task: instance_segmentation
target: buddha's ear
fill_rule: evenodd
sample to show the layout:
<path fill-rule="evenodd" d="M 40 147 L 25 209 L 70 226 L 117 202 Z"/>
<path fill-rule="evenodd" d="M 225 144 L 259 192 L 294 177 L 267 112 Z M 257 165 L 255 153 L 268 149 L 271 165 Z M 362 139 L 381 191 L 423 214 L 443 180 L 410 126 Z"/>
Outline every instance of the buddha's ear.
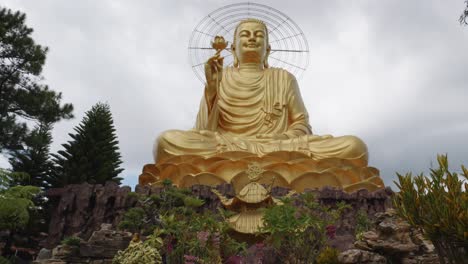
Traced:
<path fill-rule="evenodd" d="M 268 47 L 267 47 L 265 56 L 263 64 L 264 68 L 269 68 L 268 59 L 271 49 L 271 47 L 269 44 Z"/>
<path fill-rule="evenodd" d="M 233 66 L 237 68 L 239 65 L 239 61 L 236 54 L 234 44 L 231 44 L 231 50 L 233 57 Z"/>

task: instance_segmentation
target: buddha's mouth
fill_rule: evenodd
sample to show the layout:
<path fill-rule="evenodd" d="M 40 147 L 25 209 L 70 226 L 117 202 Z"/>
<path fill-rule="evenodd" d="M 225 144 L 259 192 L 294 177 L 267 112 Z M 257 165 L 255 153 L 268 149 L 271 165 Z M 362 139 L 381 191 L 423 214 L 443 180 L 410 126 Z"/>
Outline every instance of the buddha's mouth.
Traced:
<path fill-rule="evenodd" d="M 259 45 L 255 43 L 247 43 L 249 44 L 245 44 L 244 47 L 255 48 L 257 48 Z"/>

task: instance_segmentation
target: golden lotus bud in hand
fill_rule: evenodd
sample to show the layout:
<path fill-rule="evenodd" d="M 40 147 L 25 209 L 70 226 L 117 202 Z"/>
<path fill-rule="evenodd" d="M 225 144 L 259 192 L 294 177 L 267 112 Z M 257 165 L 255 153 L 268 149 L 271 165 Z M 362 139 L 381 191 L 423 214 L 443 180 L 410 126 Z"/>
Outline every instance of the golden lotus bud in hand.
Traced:
<path fill-rule="evenodd" d="M 224 37 L 220 36 L 215 36 L 214 42 L 213 40 L 211 43 L 212 47 L 217 51 L 220 51 L 226 48 L 228 44 L 229 43 L 225 41 Z"/>

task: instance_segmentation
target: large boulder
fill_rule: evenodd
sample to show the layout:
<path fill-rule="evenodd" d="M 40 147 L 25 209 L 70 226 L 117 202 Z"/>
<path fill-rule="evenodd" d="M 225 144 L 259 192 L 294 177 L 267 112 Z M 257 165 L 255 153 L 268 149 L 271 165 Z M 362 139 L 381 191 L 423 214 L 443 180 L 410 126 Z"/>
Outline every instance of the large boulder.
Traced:
<path fill-rule="evenodd" d="M 439 261 L 432 244 L 429 240 L 425 239 L 420 231 L 412 227 L 405 221 L 399 217 L 393 209 L 375 214 L 375 218 L 374 227 L 370 230 L 362 234 L 361 238 L 354 243 L 354 245 L 357 251 L 345 251 L 340 254 L 341 258 L 349 261 L 343 263 L 361 263 L 359 259 L 368 253 L 377 254 L 383 256 L 392 263 L 400 263 L 409 264 L 424 263 L 431 264 L 439 263 Z"/>
<path fill-rule="evenodd" d="M 131 192 L 131 187 L 125 186 L 121 187 L 117 184 L 113 182 L 108 182 L 104 185 L 92 185 L 87 183 L 67 185 L 63 188 L 51 189 L 46 192 L 47 197 L 57 204 L 51 214 L 48 238 L 42 246 L 48 248 L 52 248 L 58 244 L 64 237 L 74 235 L 86 240 L 91 236 L 94 231 L 99 229 L 102 223 L 108 223 L 115 227 L 119 223 L 125 211 L 136 204 L 136 198 L 127 195 Z"/>
<path fill-rule="evenodd" d="M 113 258 L 119 250 L 123 250 L 127 248 L 133 235 L 129 232 L 112 230 L 112 226 L 109 224 L 102 224 L 100 230 L 94 232 L 88 241 L 81 241 L 79 246 L 59 245 L 52 249 L 52 253 L 46 249 L 41 250 L 42 254 L 36 259 L 34 263 L 39 264 L 54 264 L 77 263 L 111 264 Z"/>
<path fill-rule="evenodd" d="M 129 244 L 132 237 L 132 233 L 127 232 L 111 230 L 112 226 L 109 224 L 102 224 L 101 230 L 93 232 L 93 233 L 89 240 L 85 243 L 81 243 L 80 248 L 80 256 L 90 258 L 97 259 L 112 259 L 119 250 L 124 250 Z"/>
<path fill-rule="evenodd" d="M 386 264 L 387 262 L 386 258 L 383 256 L 376 253 L 364 250 L 356 249 L 350 249 L 348 250 L 343 252 L 339 254 L 338 259 L 340 263 L 347 264 L 354 264 L 358 263 L 363 264 Z"/>

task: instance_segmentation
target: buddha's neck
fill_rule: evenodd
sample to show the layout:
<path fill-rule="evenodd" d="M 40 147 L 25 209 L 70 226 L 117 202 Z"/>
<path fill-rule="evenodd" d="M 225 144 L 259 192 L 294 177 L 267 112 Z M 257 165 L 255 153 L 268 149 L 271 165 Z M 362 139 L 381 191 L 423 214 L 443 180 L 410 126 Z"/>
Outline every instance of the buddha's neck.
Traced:
<path fill-rule="evenodd" d="M 263 65 L 258 63 L 241 63 L 239 66 L 239 72 L 259 72 L 264 70 Z"/>

